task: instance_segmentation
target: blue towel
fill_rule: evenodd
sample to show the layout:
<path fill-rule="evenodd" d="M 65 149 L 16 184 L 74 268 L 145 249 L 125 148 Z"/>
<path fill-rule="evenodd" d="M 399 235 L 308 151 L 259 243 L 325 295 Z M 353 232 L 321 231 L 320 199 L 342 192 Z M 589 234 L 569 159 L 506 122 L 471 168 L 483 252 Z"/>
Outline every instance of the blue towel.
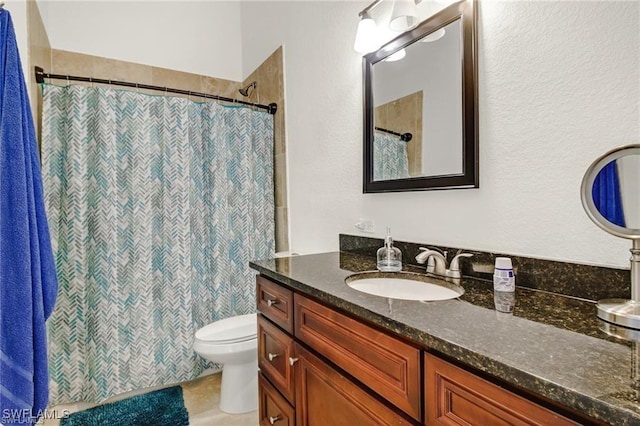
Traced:
<path fill-rule="evenodd" d="M 57 281 L 53 256 L 45 213 L 43 193 L 35 133 L 12 21 L 8 11 L 1 9 L 0 14 L 0 424 L 34 422 L 46 407 L 48 400 L 48 381 L 47 348 L 45 321 L 52 312 L 57 292 Z"/>

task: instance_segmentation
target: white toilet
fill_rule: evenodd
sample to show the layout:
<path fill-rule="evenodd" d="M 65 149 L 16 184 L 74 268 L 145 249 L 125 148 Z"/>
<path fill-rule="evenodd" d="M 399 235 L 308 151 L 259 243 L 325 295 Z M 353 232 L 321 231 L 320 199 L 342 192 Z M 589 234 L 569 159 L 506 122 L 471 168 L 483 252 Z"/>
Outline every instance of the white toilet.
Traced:
<path fill-rule="evenodd" d="M 258 406 L 257 379 L 258 374 L 257 345 L 257 317 L 255 313 L 223 319 L 210 324 L 200 329 L 195 333 L 194 350 L 200 356 L 215 363 L 224 364 L 223 369 L 220 396 L 220 409 L 224 412 L 234 414 L 244 413 L 257 410 Z"/>

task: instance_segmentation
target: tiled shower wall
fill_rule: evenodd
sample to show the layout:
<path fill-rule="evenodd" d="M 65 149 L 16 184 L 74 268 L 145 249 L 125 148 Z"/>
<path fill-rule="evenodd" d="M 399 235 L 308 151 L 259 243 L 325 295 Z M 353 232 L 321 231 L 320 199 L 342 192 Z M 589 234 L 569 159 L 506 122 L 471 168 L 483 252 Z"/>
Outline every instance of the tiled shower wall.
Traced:
<path fill-rule="evenodd" d="M 42 100 L 41 91 L 35 80 L 33 66 L 39 66 L 49 73 L 125 81 L 217 95 L 243 100 L 247 100 L 237 91 L 243 86 L 240 82 L 167 69 L 55 49 L 51 49 L 38 7 L 34 0 L 28 0 L 30 70 L 28 72 L 32 94 L 31 103 L 38 133 L 41 120 Z M 279 109 L 274 117 L 274 173 L 276 217 L 276 251 L 288 250 L 288 220 L 286 204 L 286 147 L 284 139 L 284 91 L 282 55 L 281 47 L 251 74 L 247 81 L 259 80 L 258 86 L 259 94 L 255 90 L 249 101 L 265 104 L 276 102 Z M 158 94 L 158 91 L 145 91 L 141 89 L 140 92 Z M 201 97 L 189 96 L 196 101 L 203 101 Z M 63 81 L 56 80 L 52 84 L 67 84 Z M 74 82 L 73 84 L 91 85 L 91 83 Z"/>
<path fill-rule="evenodd" d="M 243 81 L 243 88 L 255 80 L 257 87 L 246 99 L 263 104 L 277 103 L 278 109 L 274 117 L 275 123 L 274 129 L 275 149 L 274 167 L 275 179 L 276 233 L 276 251 L 289 251 L 287 194 L 286 163 L 285 117 L 284 86 L 283 48 L 282 46 L 277 49 L 255 70 Z"/>

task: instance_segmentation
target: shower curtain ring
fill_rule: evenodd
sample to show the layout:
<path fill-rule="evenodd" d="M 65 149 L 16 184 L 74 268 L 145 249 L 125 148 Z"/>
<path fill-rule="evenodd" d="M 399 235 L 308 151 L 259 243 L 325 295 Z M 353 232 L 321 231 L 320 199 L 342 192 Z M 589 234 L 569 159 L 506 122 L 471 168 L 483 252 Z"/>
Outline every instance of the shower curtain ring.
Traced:
<path fill-rule="evenodd" d="M 137 83 L 135 84 L 136 92 L 137 93 L 139 93 L 139 84 Z"/>
<path fill-rule="evenodd" d="M 67 86 L 71 85 L 70 84 L 70 79 L 68 74 L 66 77 L 67 82 Z"/>

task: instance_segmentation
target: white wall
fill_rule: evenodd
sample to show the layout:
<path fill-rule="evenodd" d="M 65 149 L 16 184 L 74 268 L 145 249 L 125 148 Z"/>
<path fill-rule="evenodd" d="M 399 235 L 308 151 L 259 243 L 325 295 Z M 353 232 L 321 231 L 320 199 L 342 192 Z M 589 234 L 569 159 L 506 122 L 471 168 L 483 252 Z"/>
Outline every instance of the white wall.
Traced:
<path fill-rule="evenodd" d="M 590 162 L 609 148 L 640 141 L 640 8 L 639 2 L 485 1 L 480 3 L 479 26 L 480 189 L 362 195 L 362 113 L 361 58 L 352 49 L 360 2 L 248 3 L 242 4 L 243 73 L 250 71 L 280 44 L 285 44 L 285 74 L 286 84 L 291 250 L 302 252 L 336 250 L 338 232 L 355 232 L 353 224 L 359 216 L 375 218 L 379 236 L 388 224 L 396 239 L 418 241 L 554 259 L 626 267 L 630 243 L 607 234 L 592 224 L 582 209 L 579 193 L 581 179 Z"/>
<path fill-rule="evenodd" d="M 78 1 L 38 0 L 52 48 L 167 68 L 242 82 L 240 12 L 240 3 L 236 1 L 150 1 L 110 1 L 82 0 Z"/>

